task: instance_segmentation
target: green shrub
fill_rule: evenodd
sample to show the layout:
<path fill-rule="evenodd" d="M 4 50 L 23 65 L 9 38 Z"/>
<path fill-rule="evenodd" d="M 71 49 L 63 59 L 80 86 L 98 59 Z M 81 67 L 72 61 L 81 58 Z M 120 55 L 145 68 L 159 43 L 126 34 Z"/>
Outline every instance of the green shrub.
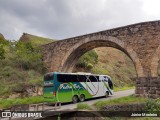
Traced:
<path fill-rule="evenodd" d="M 92 50 L 88 52 L 81 56 L 76 65 L 76 67 L 85 68 L 83 69 L 91 70 L 92 69 L 94 65 L 98 63 L 98 56 L 96 52 L 94 51 L 96 50 Z"/>
<path fill-rule="evenodd" d="M 89 63 L 87 65 L 87 69 L 89 69 L 89 70 L 93 68 L 93 64 Z"/>
<path fill-rule="evenodd" d="M 26 43 L 22 42 L 18 42 L 16 45 L 15 49 L 16 51 L 16 58 L 15 56 L 16 65 L 21 68 L 25 70 L 28 70 L 33 69 L 43 73 L 45 72 L 45 68 L 42 60 L 42 57 L 40 49 L 37 47 L 33 47 L 31 43 L 29 42 Z"/>
<path fill-rule="evenodd" d="M 5 59 L 5 51 L 2 45 L 0 43 L 0 59 Z"/>
<path fill-rule="evenodd" d="M 148 111 L 152 113 L 152 112 L 156 111 L 160 111 L 160 98 L 156 100 L 152 99 L 148 99 L 146 103 L 146 111 Z"/>
<path fill-rule="evenodd" d="M 0 59 L 5 59 L 5 46 L 7 46 L 9 42 L 7 40 L 3 39 L 0 37 Z"/>
<path fill-rule="evenodd" d="M 18 71 L 20 70 L 15 69 L 10 66 L 5 66 L 5 67 L 1 69 L 0 75 L 4 77 L 3 78 L 7 79 L 6 80 L 14 82 L 14 80 L 16 80 L 20 81 L 21 79 L 21 81 L 25 79 L 23 72 Z"/>

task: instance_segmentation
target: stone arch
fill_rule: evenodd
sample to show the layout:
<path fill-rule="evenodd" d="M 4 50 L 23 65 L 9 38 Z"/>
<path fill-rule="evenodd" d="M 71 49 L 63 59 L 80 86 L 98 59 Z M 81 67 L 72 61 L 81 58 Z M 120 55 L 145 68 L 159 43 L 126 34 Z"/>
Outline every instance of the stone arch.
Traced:
<path fill-rule="evenodd" d="M 139 59 L 136 52 L 133 50 L 131 46 L 129 46 L 125 45 L 123 41 L 118 39 L 114 37 L 108 36 L 104 36 L 100 35 L 102 36 L 94 36 L 85 38 L 81 40 L 80 41 L 80 42 L 76 44 L 71 48 L 70 49 L 66 54 L 63 59 L 61 63 L 61 66 L 60 71 L 67 72 L 71 72 L 73 68 L 76 63 L 76 62 L 80 57 L 82 55 L 88 51 L 97 47 L 112 47 L 117 49 L 123 52 L 133 61 L 137 74 L 138 77 L 144 77 L 143 70 Z"/>
<path fill-rule="evenodd" d="M 158 66 L 160 62 L 160 44 L 159 46 L 156 50 L 154 56 L 153 56 L 150 69 L 151 69 L 151 76 L 154 77 L 158 77 Z"/>

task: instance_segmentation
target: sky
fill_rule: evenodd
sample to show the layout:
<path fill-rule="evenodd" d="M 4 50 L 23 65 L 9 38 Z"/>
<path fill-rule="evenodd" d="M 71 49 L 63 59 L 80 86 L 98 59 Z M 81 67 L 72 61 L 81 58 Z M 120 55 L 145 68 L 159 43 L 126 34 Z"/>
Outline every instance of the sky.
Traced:
<path fill-rule="evenodd" d="M 127 25 L 141 22 L 148 21 L 160 20 L 160 0 L 0 0 L 0 33 L 2 33 L 6 39 L 13 40 L 18 40 L 23 33 L 27 33 L 39 36 L 56 39 L 63 39 L 85 34 L 96 32 L 109 29 Z"/>

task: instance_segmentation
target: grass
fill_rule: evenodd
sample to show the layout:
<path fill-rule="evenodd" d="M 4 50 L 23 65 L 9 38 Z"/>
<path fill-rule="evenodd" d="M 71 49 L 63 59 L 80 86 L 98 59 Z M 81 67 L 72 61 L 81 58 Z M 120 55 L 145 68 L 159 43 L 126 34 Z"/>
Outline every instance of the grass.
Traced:
<path fill-rule="evenodd" d="M 145 98 L 135 97 L 134 95 L 130 95 L 130 96 L 118 98 L 119 99 L 115 99 L 107 101 L 99 101 L 94 104 L 94 106 L 90 106 L 86 104 L 82 103 L 77 105 L 77 110 L 88 110 L 88 108 L 95 108 L 93 109 L 92 109 L 93 111 L 96 107 L 97 109 L 94 111 L 98 110 L 102 110 L 103 107 L 107 105 L 125 104 L 132 103 L 147 103 L 146 106 L 148 103 L 148 108 L 147 106 L 146 111 L 151 111 L 151 109 L 154 111 L 159 111 L 160 98 L 159 98 L 155 100 Z M 125 117 L 126 120 L 159 120 L 159 118 L 155 117 L 141 117 L 143 118 L 139 117 Z M 124 117 L 105 117 L 104 120 L 124 120 Z"/>
<path fill-rule="evenodd" d="M 124 104 L 128 103 L 126 104 L 131 103 L 142 103 L 147 101 L 147 99 L 145 98 L 135 97 L 134 95 L 130 95 L 130 96 L 118 98 L 116 99 L 104 101 L 99 101 L 94 104 L 95 107 L 99 110 L 101 110 L 104 106 L 109 105 L 120 104 Z"/>
<path fill-rule="evenodd" d="M 37 96 L 33 97 L 22 98 L 10 99 L 1 99 L 0 102 L 0 107 L 1 109 L 6 108 L 8 108 L 15 105 L 31 104 L 37 103 L 41 103 L 45 101 L 43 97 L 44 96 Z"/>
<path fill-rule="evenodd" d="M 53 103 L 53 101 L 46 101 L 46 99 L 42 96 L 33 96 L 31 97 L 17 98 L 12 99 L 8 98 L 6 98 L 0 99 L 0 109 L 9 108 L 15 105 L 19 105 L 34 104 L 47 102 L 48 103 Z M 88 106 L 86 108 L 90 109 Z M 85 105 L 81 105 L 79 106 L 83 106 Z"/>
<path fill-rule="evenodd" d="M 127 90 L 134 89 L 135 89 L 135 86 L 124 86 L 122 87 L 114 87 L 114 92 Z"/>
<path fill-rule="evenodd" d="M 26 86 L 28 85 L 32 86 L 33 85 L 42 85 L 43 79 L 43 75 L 35 70 L 25 70 L 17 68 L 11 65 L 9 66 L 3 67 L 2 65 L 0 68 L 1 69 L 0 76 L 0 83 L 1 81 L 0 88 L 0 98 L 3 98 L 4 96 L 8 96 L 8 95 L 13 93 L 13 92 L 18 90 L 18 91 L 22 89 L 20 87 L 22 84 Z M 4 70 L 6 69 L 4 68 L 10 68 L 8 69 Z"/>
<path fill-rule="evenodd" d="M 77 105 L 76 111 L 77 110 L 92 110 L 91 106 L 87 105 L 89 104 L 84 103 L 80 103 L 78 104 Z"/>
<path fill-rule="evenodd" d="M 0 105 L 2 108 L 6 108 L 16 105 L 29 104 L 36 103 L 40 103 L 44 101 L 44 98 L 40 96 L 36 96 L 36 97 L 21 98 L 13 99 L 3 99 L 0 101 Z"/>
<path fill-rule="evenodd" d="M 26 36 L 23 38 L 24 37 L 20 38 L 25 40 L 23 41 L 25 41 L 26 37 L 33 45 L 39 45 L 37 46 L 50 43 L 55 41 L 55 40 L 47 38 L 37 36 L 25 33 L 24 34 L 22 34 Z"/>

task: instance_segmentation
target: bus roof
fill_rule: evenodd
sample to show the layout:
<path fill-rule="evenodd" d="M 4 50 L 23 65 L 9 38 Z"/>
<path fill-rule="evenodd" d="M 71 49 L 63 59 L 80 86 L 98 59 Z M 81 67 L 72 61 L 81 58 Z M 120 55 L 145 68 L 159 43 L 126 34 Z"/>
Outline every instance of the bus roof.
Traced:
<path fill-rule="evenodd" d="M 91 75 L 102 76 L 106 76 L 110 78 L 110 76 L 108 75 L 95 74 L 82 72 L 71 73 L 59 72 L 50 72 L 46 74 L 64 74 L 77 75 Z"/>

